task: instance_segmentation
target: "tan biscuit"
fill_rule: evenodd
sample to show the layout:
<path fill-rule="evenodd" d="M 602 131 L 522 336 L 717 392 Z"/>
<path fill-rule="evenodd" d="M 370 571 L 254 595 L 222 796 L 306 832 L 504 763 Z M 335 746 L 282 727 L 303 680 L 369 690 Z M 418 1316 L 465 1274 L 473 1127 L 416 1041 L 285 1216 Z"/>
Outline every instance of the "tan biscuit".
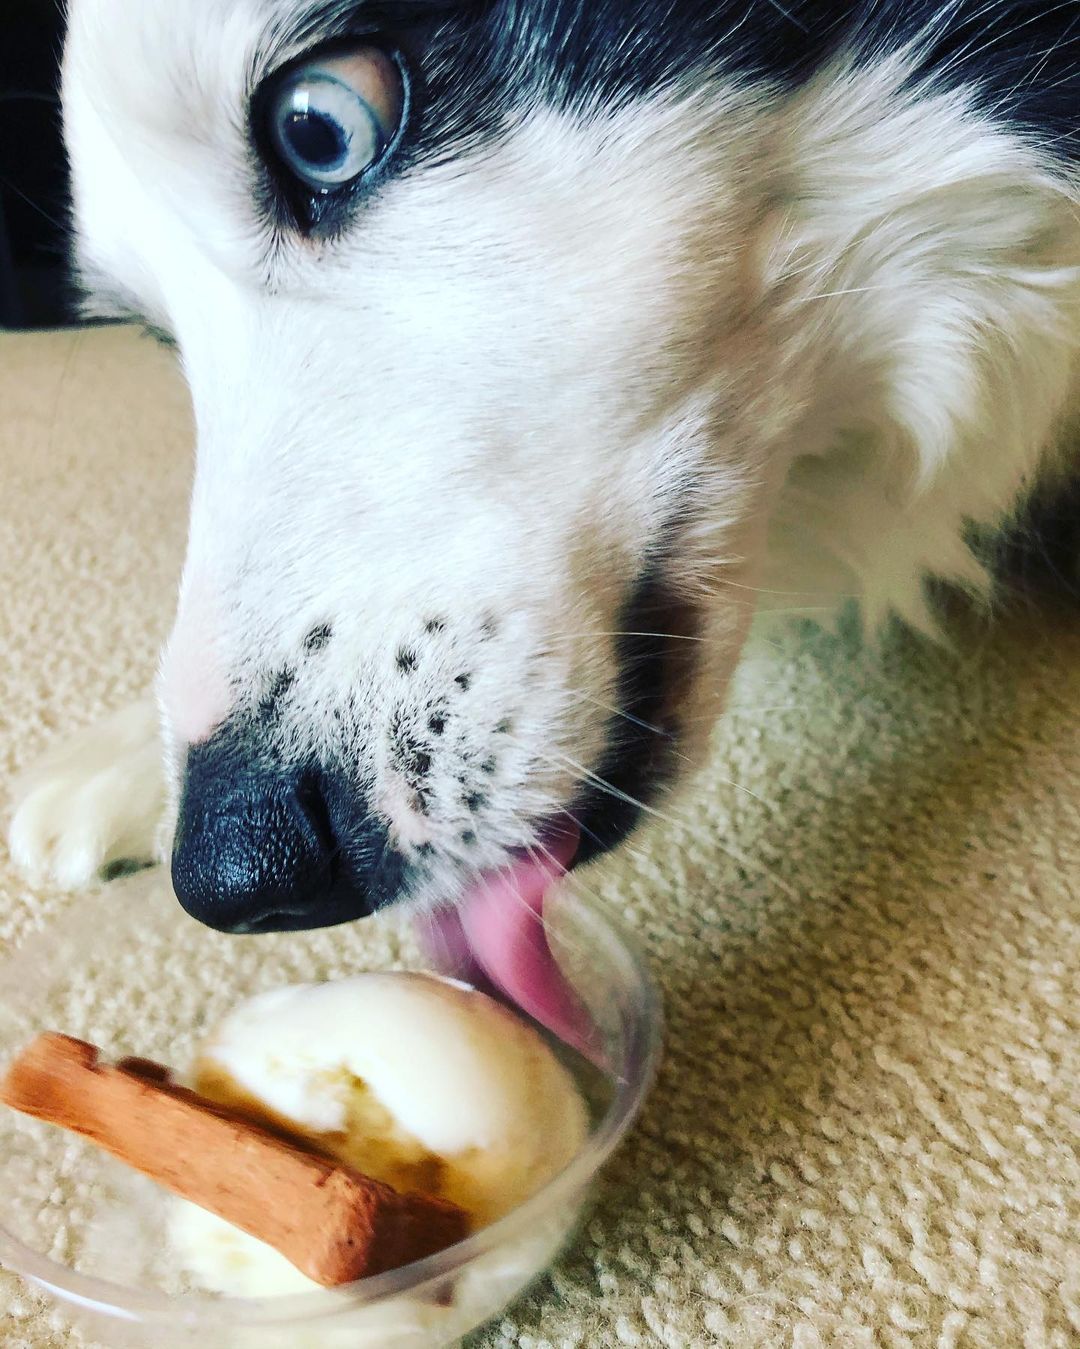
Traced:
<path fill-rule="evenodd" d="M 468 1233 L 468 1216 L 454 1205 L 421 1194 L 403 1194 L 325 1156 L 298 1140 L 275 1133 L 174 1083 L 165 1067 L 133 1058 L 114 1065 L 102 1064 L 96 1047 L 57 1033 L 39 1035 L 15 1060 L 0 1086 L 0 1102 L 85 1137 L 167 1188 L 275 1248 L 311 1279 L 329 1288 L 404 1265 L 453 1245 Z"/>

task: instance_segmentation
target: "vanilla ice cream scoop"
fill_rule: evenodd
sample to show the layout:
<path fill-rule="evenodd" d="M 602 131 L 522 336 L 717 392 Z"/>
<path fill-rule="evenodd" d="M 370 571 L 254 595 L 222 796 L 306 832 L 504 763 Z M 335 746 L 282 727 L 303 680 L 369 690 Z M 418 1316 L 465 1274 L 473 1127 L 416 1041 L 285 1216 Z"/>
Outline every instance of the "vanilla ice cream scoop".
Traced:
<path fill-rule="evenodd" d="M 302 1135 L 349 1164 L 398 1188 L 438 1195 L 465 1208 L 477 1228 L 498 1219 L 527 1199 L 569 1163 L 585 1141 L 588 1123 L 585 1105 L 572 1077 L 533 1028 L 485 994 L 432 975 L 371 972 L 332 983 L 290 986 L 255 997 L 232 1012 L 207 1040 L 190 1077 L 199 1093 Z M 184 1266 L 202 1286 L 242 1296 L 294 1292 L 316 1287 L 273 1250 L 200 1209 L 180 1203 L 171 1222 L 172 1241 Z"/>

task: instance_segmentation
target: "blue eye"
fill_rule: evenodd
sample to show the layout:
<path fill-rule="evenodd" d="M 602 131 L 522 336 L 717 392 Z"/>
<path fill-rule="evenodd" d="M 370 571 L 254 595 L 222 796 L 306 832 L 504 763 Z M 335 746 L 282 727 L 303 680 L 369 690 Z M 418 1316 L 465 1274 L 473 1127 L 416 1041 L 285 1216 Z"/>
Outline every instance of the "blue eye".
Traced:
<path fill-rule="evenodd" d="M 368 48 L 354 55 L 296 68 L 282 77 L 269 105 L 269 130 L 275 148 L 284 166 L 310 189 L 325 193 L 353 182 L 380 159 L 399 129 L 404 103 L 403 79 L 398 65 L 380 49 Z"/>

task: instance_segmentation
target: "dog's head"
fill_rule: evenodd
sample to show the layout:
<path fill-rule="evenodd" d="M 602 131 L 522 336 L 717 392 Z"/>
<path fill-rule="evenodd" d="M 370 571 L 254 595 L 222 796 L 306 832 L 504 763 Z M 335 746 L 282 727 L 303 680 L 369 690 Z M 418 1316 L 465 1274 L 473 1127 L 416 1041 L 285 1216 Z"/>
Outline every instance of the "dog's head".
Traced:
<path fill-rule="evenodd" d="M 690 29 L 674 36 L 657 22 L 670 6 L 639 3 L 342 3 L 338 0 L 74 0 L 65 69 L 65 114 L 76 188 L 79 264 L 93 305 L 141 315 L 175 339 L 194 402 L 198 441 L 189 548 L 175 629 L 164 658 L 160 693 L 178 789 L 173 872 L 181 899 L 202 919 L 235 931 L 321 925 L 361 915 L 400 897 L 440 898 L 548 837 L 554 821 L 579 820 L 583 854 L 610 846 L 703 744 L 745 630 L 772 435 L 761 308 L 761 233 L 768 206 L 756 175 L 761 129 L 752 96 L 713 77 Z"/>

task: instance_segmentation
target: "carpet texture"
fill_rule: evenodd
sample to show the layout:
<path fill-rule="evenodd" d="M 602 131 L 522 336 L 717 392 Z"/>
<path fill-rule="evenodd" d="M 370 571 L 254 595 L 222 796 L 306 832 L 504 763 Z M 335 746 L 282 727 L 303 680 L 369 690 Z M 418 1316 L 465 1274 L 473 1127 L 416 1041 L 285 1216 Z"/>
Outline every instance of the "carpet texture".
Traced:
<path fill-rule="evenodd" d="M 1080 1340 L 1080 613 L 1064 606 L 1005 614 L 994 628 L 966 626 L 951 652 L 899 635 L 874 654 L 810 628 L 796 629 L 744 665 L 707 779 L 671 821 L 655 821 L 623 858 L 600 865 L 586 879 L 622 908 L 646 945 L 665 994 L 669 1021 L 665 1067 L 643 1121 L 611 1168 L 602 1200 L 576 1246 L 534 1293 L 480 1339 L 485 1349 L 713 1345 L 1068 1349 Z M 191 442 L 185 398 L 167 353 L 122 329 L 0 338 L 0 760 L 6 780 L 53 741 L 146 688 L 169 617 L 183 541 Z M 0 1346 L 10 1349 L 83 1344 L 9 1275 L 0 1274 Z M 79 898 L 28 890 L 0 852 L 0 956 Z"/>

